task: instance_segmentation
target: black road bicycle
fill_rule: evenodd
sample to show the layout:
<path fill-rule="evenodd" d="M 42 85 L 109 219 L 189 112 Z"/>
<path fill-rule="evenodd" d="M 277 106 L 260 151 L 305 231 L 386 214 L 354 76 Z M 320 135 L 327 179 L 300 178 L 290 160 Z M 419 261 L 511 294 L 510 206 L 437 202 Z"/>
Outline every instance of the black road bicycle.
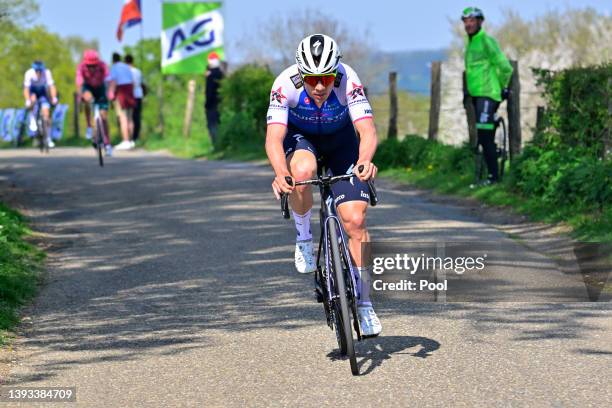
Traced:
<path fill-rule="evenodd" d="M 35 136 L 41 153 L 49 153 L 49 136 L 50 129 L 43 117 L 42 113 L 41 104 L 39 100 L 37 100 L 34 105 L 32 114 L 35 118 L 36 128 L 36 134 Z"/>
<path fill-rule="evenodd" d="M 501 181 L 504 175 L 506 163 L 508 156 L 508 140 L 505 120 L 500 116 L 496 115 L 495 122 L 495 133 L 496 155 L 496 159 L 498 162 L 498 172 L 499 170 L 498 180 Z M 475 158 L 475 173 L 474 184 L 477 186 L 488 179 L 488 170 L 481 144 L 477 144 L 474 148 Z"/>
<path fill-rule="evenodd" d="M 353 268 L 350 253 L 348 248 L 346 234 L 338 217 L 331 186 L 338 181 L 347 180 L 357 175 L 351 174 L 335 176 L 322 176 L 323 172 L 319 172 L 318 177 L 314 179 L 297 182 L 295 186 L 304 185 L 315 185 L 319 187 L 321 199 L 320 220 L 320 235 L 317 259 L 317 269 L 315 273 L 315 290 L 318 302 L 323 303 L 328 325 L 335 333 L 341 355 L 349 357 L 352 375 L 359 375 L 359 369 L 355 356 L 353 331 L 358 342 L 363 339 L 360 329 L 357 312 L 357 297 L 356 282 L 352 272 Z M 281 209 L 284 219 L 290 219 L 287 194 L 281 194 Z M 370 205 L 375 206 L 378 201 L 376 191 L 371 180 L 368 181 Z M 287 176 L 287 183 L 292 184 L 293 180 Z"/>
<path fill-rule="evenodd" d="M 98 155 L 98 160 L 100 167 L 104 167 L 104 155 L 105 141 L 109 139 L 105 133 L 105 128 L 103 125 L 103 121 L 100 113 L 100 109 L 98 105 L 92 102 L 94 115 L 95 127 L 95 133 L 93 137 L 93 144 L 97 151 Z"/>

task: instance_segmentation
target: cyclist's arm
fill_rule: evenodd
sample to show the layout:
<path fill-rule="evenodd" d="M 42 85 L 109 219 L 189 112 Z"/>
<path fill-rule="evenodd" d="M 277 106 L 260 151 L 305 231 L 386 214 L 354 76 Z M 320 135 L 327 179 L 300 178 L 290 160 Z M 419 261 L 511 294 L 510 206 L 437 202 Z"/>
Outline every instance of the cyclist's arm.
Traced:
<path fill-rule="evenodd" d="M 268 158 L 274 171 L 277 176 L 284 176 L 289 174 L 285 158 L 283 146 L 283 140 L 287 131 L 287 127 L 281 124 L 269 124 L 267 128 L 265 148 Z"/>
<path fill-rule="evenodd" d="M 508 87 L 512 75 L 513 69 L 507 58 L 500 48 L 496 40 L 491 37 L 485 37 L 484 46 L 485 44 L 485 49 L 489 56 L 489 60 L 497 72 L 500 86 L 502 89 Z"/>
<path fill-rule="evenodd" d="M 46 83 L 51 97 L 54 104 L 57 102 L 57 91 L 52 75 L 51 71 L 48 69 L 46 71 L 45 69 Z"/>
<path fill-rule="evenodd" d="M 376 129 L 372 118 L 364 118 L 353 123 L 360 138 L 359 151 L 359 157 L 356 166 L 357 170 L 356 173 L 361 180 L 367 180 L 371 178 L 375 178 L 377 173 L 377 167 L 372 162 L 375 153 L 377 148 L 378 141 Z M 363 171 L 358 170 L 361 165 L 365 165 Z"/>
<path fill-rule="evenodd" d="M 354 123 L 354 125 L 360 138 L 359 153 L 359 162 L 367 161 L 370 162 L 373 158 L 377 148 L 378 140 L 373 118 L 365 118 Z"/>
<path fill-rule="evenodd" d="M 31 83 L 31 78 L 29 78 L 28 71 L 24 74 L 23 93 L 24 98 L 26 101 L 30 100 L 30 92 L 29 88 Z"/>

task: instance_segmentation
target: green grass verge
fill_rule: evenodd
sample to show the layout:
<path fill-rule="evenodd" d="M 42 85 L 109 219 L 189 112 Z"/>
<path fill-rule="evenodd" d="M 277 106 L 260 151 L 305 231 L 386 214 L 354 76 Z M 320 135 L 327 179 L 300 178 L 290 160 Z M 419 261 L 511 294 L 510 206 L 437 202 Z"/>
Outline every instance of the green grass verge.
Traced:
<path fill-rule="evenodd" d="M 44 258 L 44 253 L 24 240 L 31 234 L 22 216 L 15 211 L 0 203 L 0 344 L 5 344 L 11 336 L 11 331 L 19 322 L 18 310 L 32 298 L 37 292 L 37 285 L 39 281 L 42 262 Z"/>
<path fill-rule="evenodd" d="M 601 212 L 595 213 L 591 212 L 587 213 L 581 212 L 570 206 L 566 207 L 560 206 L 553 208 L 538 198 L 528 198 L 513 192 L 506 181 L 495 185 L 473 189 L 469 187 L 473 179 L 472 175 L 461 175 L 436 172 L 435 169 L 427 170 L 407 168 L 395 168 L 381 171 L 381 176 L 385 176 L 399 182 L 406 183 L 441 193 L 474 198 L 486 204 L 510 208 L 519 213 L 526 215 L 532 220 L 550 223 L 565 223 L 573 229 L 573 236 L 577 239 L 590 242 L 612 242 L 612 209 L 608 208 Z"/>

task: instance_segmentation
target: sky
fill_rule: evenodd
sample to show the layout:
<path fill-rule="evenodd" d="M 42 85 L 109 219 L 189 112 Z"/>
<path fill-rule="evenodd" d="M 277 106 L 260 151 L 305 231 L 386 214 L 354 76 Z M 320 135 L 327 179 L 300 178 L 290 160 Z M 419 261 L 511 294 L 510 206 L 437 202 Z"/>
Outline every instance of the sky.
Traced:
<path fill-rule="evenodd" d="M 226 56 L 231 60 L 240 60 L 241 54 L 235 43 L 255 32 L 259 25 L 274 25 L 276 17 L 294 13 L 306 8 L 321 11 L 344 23 L 348 28 L 353 27 L 361 32 L 367 27 L 374 43 L 381 51 L 393 51 L 435 49 L 445 48 L 452 41 L 449 19 L 458 19 L 462 9 L 468 5 L 476 4 L 483 10 L 486 20 L 494 24 L 500 21 L 503 10 L 510 8 L 517 11 L 523 18 L 530 19 L 547 11 L 591 7 L 610 16 L 612 0 L 492 0 L 466 3 L 454 0 L 433 0 L 422 2 L 403 0 L 299 0 L 225 0 L 223 8 L 225 31 Z M 123 45 L 135 44 L 140 37 L 140 28 L 136 26 L 125 31 L 123 44 L 116 41 L 115 34 L 124 0 L 39 0 L 40 12 L 34 24 L 43 24 L 53 32 L 63 35 L 79 35 L 87 39 L 99 39 L 101 54 L 108 59 L 113 51 L 120 51 Z M 145 38 L 158 37 L 161 30 L 161 0 L 141 0 L 143 7 L 143 33 Z"/>

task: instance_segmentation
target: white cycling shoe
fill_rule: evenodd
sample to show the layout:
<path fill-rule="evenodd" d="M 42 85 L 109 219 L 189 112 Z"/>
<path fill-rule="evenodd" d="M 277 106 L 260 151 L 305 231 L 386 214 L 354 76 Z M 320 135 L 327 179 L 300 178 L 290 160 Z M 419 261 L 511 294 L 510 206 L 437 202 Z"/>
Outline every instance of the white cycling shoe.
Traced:
<path fill-rule="evenodd" d="M 367 337 L 374 337 L 380 334 L 382 330 L 382 326 L 372 306 L 361 306 L 357 308 L 358 318 L 361 330 L 362 336 Z"/>
<path fill-rule="evenodd" d="M 314 253 L 314 249 L 312 240 L 308 241 L 300 241 L 296 242 L 295 251 L 295 267 L 299 273 L 311 273 L 316 270 L 316 266 Z"/>

